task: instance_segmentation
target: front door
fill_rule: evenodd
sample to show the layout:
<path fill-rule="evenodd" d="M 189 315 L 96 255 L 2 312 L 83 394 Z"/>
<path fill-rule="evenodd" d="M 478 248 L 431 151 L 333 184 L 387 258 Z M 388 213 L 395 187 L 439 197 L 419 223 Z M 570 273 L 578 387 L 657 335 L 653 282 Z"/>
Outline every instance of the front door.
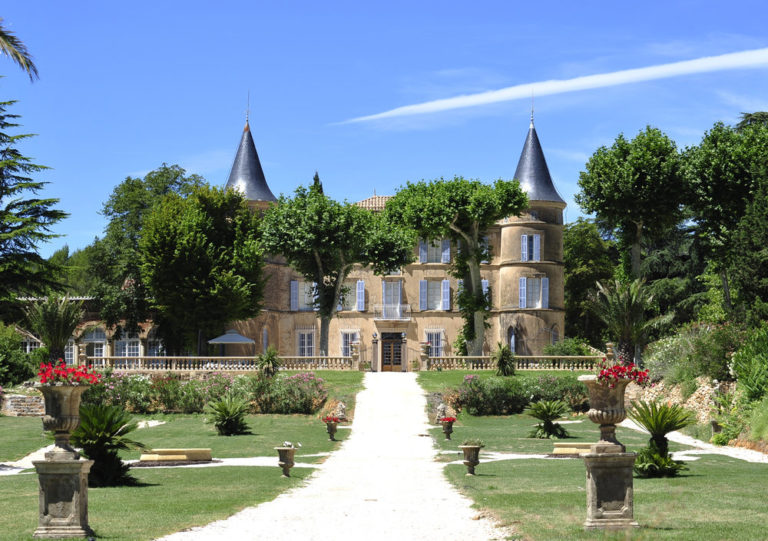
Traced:
<path fill-rule="evenodd" d="M 400 333 L 382 333 L 381 348 L 382 346 L 382 371 L 394 371 L 398 372 L 402 371 L 402 339 Z"/>

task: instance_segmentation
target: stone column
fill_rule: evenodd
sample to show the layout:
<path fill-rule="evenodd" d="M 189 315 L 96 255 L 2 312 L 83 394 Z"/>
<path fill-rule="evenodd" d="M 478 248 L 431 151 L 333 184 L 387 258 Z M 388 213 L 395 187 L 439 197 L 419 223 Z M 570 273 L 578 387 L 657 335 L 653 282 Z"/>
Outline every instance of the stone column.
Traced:
<path fill-rule="evenodd" d="M 594 445 L 591 453 L 583 455 L 586 468 L 587 516 L 584 526 L 585 530 L 618 530 L 638 526 L 633 515 L 633 465 L 636 457 L 636 453 L 599 453 Z"/>
<path fill-rule="evenodd" d="M 352 358 L 351 363 L 351 369 L 359 372 L 361 366 L 360 359 L 360 342 L 352 342 L 350 345 L 350 354 Z"/>
<path fill-rule="evenodd" d="M 407 342 L 406 334 L 402 332 L 401 352 L 402 368 L 402 372 L 407 372 L 408 370 Z"/>
<path fill-rule="evenodd" d="M 371 370 L 375 372 L 379 370 L 379 351 L 377 334 L 374 332 L 372 340 L 372 349 Z"/>
<path fill-rule="evenodd" d="M 39 478 L 39 524 L 33 535 L 35 538 L 56 539 L 93 536 L 93 532 L 88 525 L 88 474 L 93 464 L 92 460 L 47 460 L 33 462 Z"/>

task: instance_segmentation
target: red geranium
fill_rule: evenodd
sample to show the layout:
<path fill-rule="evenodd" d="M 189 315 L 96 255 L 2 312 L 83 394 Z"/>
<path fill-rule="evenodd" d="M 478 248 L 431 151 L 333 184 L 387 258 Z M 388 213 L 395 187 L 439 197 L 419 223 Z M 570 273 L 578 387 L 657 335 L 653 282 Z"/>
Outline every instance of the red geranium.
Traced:
<path fill-rule="evenodd" d="M 457 419 L 454 417 L 444 417 L 439 419 L 440 422 L 455 422 Z"/>
<path fill-rule="evenodd" d="M 57 364 L 50 363 L 41 363 L 39 373 L 41 384 L 53 384 L 57 383 L 72 384 L 95 384 L 99 382 L 102 375 L 94 371 L 92 367 L 82 366 L 67 366 L 63 360 L 59 359 Z"/>
<path fill-rule="evenodd" d="M 621 364 L 617 364 L 612 366 L 607 366 L 604 359 L 598 366 L 599 370 L 598 378 L 598 382 L 613 388 L 619 379 L 628 379 L 642 386 L 649 385 L 649 370 L 641 370 L 633 363 L 629 363 L 625 365 Z"/>
<path fill-rule="evenodd" d="M 322 419 L 324 423 L 337 423 L 341 422 L 339 417 L 331 416 L 327 416 Z"/>

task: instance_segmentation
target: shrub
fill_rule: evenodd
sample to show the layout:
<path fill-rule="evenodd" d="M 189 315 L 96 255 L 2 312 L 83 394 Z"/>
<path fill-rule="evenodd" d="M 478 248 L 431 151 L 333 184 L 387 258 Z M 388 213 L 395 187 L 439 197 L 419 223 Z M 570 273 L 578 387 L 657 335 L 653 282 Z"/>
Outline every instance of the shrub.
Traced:
<path fill-rule="evenodd" d="M 768 390 L 768 323 L 764 322 L 759 326 L 749 332 L 744 343 L 733 356 L 733 370 L 737 378 L 739 387 L 744 391 L 746 398 L 750 401 L 760 400 Z"/>
<path fill-rule="evenodd" d="M 551 356 L 587 356 L 594 355 L 588 344 L 584 340 L 577 338 L 566 338 L 561 341 L 554 344 L 549 344 L 543 347 L 543 354 Z"/>
<path fill-rule="evenodd" d="M 267 378 L 272 378 L 278 373 L 281 363 L 277 351 L 274 347 L 270 346 L 265 353 L 258 356 L 257 363 L 260 374 Z"/>
<path fill-rule="evenodd" d="M 82 447 L 84 455 L 95 461 L 89 473 L 89 485 L 94 486 L 113 486 L 135 484 L 135 479 L 128 474 L 129 466 L 123 463 L 118 454 L 119 450 L 140 449 L 146 449 L 144 445 L 125 436 L 137 428 L 137 424 L 124 409 L 118 406 L 113 406 L 93 404 L 85 404 L 80 406 L 80 426 L 72 432 L 71 440 L 75 446 Z"/>
<path fill-rule="evenodd" d="M 276 413 L 280 414 L 297 413 L 310 414 L 320 409 L 327 398 L 327 392 L 324 386 L 324 379 L 316 377 L 313 373 L 302 373 L 291 376 L 285 377 L 276 377 L 271 379 L 255 377 L 251 377 L 248 386 L 251 392 L 249 396 L 260 413 Z"/>
<path fill-rule="evenodd" d="M 150 386 L 151 400 L 157 404 L 153 407 L 159 410 L 168 412 L 179 411 L 182 393 L 182 383 L 179 374 L 168 373 L 164 375 L 151 375 Z"/>
<path fill-rule="evenodd" d="M 543 401 L 532 403 L 525 411 L 525 413 L 541 421 L 533 431 L 529 435 L 529 437 L 542 439 L 554 437 L 557 438 L 564 438 L 568 437 L 567 431 L 558 423 L 554 422 L 568 412 L 569 408 L 568 404 L 561 400 Z"/>
<path fill-rule="evenodd" d="M 675 477 L 680 471 L 688 469 L 682 461 L 677 461 L 668 456 L 661 456 L 663 455 L 651 447 L 647 447 L 640 450 L 637 454 L 633 469 L 637 476 L 643 478 L 666 477 Z"/>
<path fill-rule="evenodd" d="M 513 376 L 515 373 L 515 363 L 514 354 L 508 346 L 498 342 L 497 349 L 493 354 L 491 358 L 492 362 L 496 365 L 497 369 L 496 376 Z"/>
<path fill-rule="evenodd" d="M 714 398 L 715 406 L 715 419 L 721 427 L 721 432 L 713 435 L 711 442 L 716 445 L 727 445 L 729 441 L 737 438 L 747 428 L 747 421 L 751 413 L 751 404 L 745 399 L 743 394 L 731 393 L 716 394 Z"/>
<path fill-rule="evenodd" d="M 632 403 L 628 413 L 628 417 L 650 432 L 649 448 L 659 453 L 662 458 L 668 457 L 668 442 L 666 435 L 670 432 L 675 431 L 695 423 L 695 417 L 680 405 L 670 405 L 657 402 L 648 402 L 640 400 Z"/>
<path fill-rule="evenodd" d="M 528 402 L 523 386 L 518 379 L 499 377 L 493 377 L 482 379 L 475 375 L 466 375 L 463 382 L 459 387 L 457 395 L 448 404 L 458 410 L 466 409 L 471 415 L 499 415 L 521 413 Z"/>
<path fill-rule="evenodd" d="M 539 376 L 536 378 L 523 378 L 523 386 L 532 403 L 543 400 L 563 400 L 569 405 L 570 409 L 576 412 L 586 412 L 589 408 L 589 395 L 586 387 L 575 375 L 568 374 L 559 376 Z"/>
<path fill-rule="evenodd" d="M 752 410 L 749 421 L 751 439 L 755 441 L 768 441 L 768 396 L 765 396 L 762 401 L 756 404 Z"/>
<path fill-rule="evenodd" d="M 39 363 L 35 363 L 35 358 L 31 355 L 25 354 L 22 350 L 22 337 L 16 331 L 13 326 L 0 323 L 0 385 L 5 385 L 10 386 L 18 384 L 35 376 Z"/>
<path fill-rule="evenodd" d="M 244 434 L 248 432 L 248 428 L 245 418 L 249 407 L 247 401 L 231 394 L 229 394 L 209 403 L 206 407 L 206 412 L 210 415 L 218 434 L 226 436 Z"/>

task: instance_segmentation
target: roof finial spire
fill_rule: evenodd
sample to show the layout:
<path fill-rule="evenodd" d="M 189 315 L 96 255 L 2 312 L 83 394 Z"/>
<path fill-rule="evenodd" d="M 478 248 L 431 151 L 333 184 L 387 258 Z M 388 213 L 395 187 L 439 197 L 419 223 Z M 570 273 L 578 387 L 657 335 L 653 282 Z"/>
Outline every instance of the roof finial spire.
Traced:
<path fill-rule="evenodd" d="M 250 92 L 248 89 L 247 96 L 247 100 L 246 119 L 246 124 L 249 124 L 250 104 Z"/>

